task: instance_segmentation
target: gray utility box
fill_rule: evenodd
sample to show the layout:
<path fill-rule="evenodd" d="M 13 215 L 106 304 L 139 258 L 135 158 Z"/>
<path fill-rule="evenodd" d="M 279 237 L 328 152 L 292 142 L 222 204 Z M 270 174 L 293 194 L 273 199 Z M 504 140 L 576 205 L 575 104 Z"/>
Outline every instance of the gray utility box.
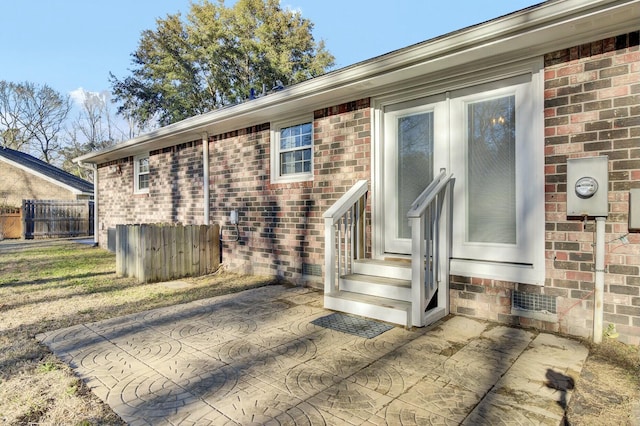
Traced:
<path fill-rule="evenodd" d="M 599 156 L 597 157 L 591 157 L 571 159 L 567 159 L 567 216 L 608 217 L 608 156 Z"/>

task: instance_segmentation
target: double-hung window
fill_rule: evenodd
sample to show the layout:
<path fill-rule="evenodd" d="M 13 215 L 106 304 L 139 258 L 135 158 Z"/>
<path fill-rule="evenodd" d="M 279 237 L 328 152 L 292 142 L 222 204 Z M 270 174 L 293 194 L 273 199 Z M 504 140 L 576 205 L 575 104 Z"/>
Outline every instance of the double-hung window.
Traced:
<path fill-rule="evenodd" d="M 145 154 L 134 157 L 134 193 L 139 194 L 149 193 L 149 155 Z"/>
<path fill-rule="evenodd" d="M 272 149 L 271 162 L 271 174 L 272 182 L 288 182 L 305 181 L 313 179 L 313 122 L 309 119 L 303 119 L 292 122 L 277 123 L 273 128 L 271 134 L 271 145 Z"/>

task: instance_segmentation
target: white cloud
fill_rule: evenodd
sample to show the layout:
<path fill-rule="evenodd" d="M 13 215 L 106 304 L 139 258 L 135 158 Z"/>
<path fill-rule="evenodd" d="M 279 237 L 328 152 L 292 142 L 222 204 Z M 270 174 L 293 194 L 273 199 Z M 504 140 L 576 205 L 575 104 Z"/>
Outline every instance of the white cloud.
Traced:
<path fill-rule="evenodd" d="M 84 88 L 80 87 L 68 93 L 76 106 L 83 106 L 87 102 L 89 102 L 104 105 L 109 105 L 111 99 L 111 95 L 109 91 L 105 90 L 100 92 L 96 92 L 86 91 Z"/>

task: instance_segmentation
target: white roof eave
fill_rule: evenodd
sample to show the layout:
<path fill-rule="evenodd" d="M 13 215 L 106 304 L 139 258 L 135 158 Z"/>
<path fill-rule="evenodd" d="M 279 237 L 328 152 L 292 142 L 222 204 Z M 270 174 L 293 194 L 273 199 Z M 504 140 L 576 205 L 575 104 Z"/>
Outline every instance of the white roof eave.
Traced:
<path fill-rule="evenodd" d="M 310 111 L 343 102 L 376 95 L 411 79 L 488 61 L 512 60 L 529 58 L 556 50 L 637 30 L 640 22 L 640 0 L 560 0 L 546 3 L 438 38 L 411 46 L 332 72 L 260 98 L 193 117 L 150 132 L 103 151 L 78 157 L 75 162 L 98 164 L 202 138 L 203 133 L 218 134 L 271 121 L 301 110 Z"/>

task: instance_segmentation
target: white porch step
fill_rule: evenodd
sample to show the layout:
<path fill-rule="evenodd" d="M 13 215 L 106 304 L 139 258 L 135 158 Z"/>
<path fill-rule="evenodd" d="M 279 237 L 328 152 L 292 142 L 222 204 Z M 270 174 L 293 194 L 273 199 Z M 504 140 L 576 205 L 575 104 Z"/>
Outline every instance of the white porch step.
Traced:
<path fill-rule="evenodd" d="M 401 260 L 388 260 L 366 259 L 359 259 L 354 261 L 353 268 L 353 273 L 366 275 L 383 277 L 404 280 L 411 280 L 411 265 L 409 261 Z"/>
<path fill-rule="evenodd" d="M 338 291 L 324 295 L 324 307 L 333 310 L 361 316 L 401 325 L 407 327 L 411 327 L 411 303 L 404 301 L 344 291 Z"/>
<path fill-rule="evenodd" d="M 367 295 L 384 298 L 409 302 L 411 301 L 411 281 L 405 279 L 389 278 L 382 276 L 365 275 L 357 273 L 340 277 L 340 290 Z"/>

